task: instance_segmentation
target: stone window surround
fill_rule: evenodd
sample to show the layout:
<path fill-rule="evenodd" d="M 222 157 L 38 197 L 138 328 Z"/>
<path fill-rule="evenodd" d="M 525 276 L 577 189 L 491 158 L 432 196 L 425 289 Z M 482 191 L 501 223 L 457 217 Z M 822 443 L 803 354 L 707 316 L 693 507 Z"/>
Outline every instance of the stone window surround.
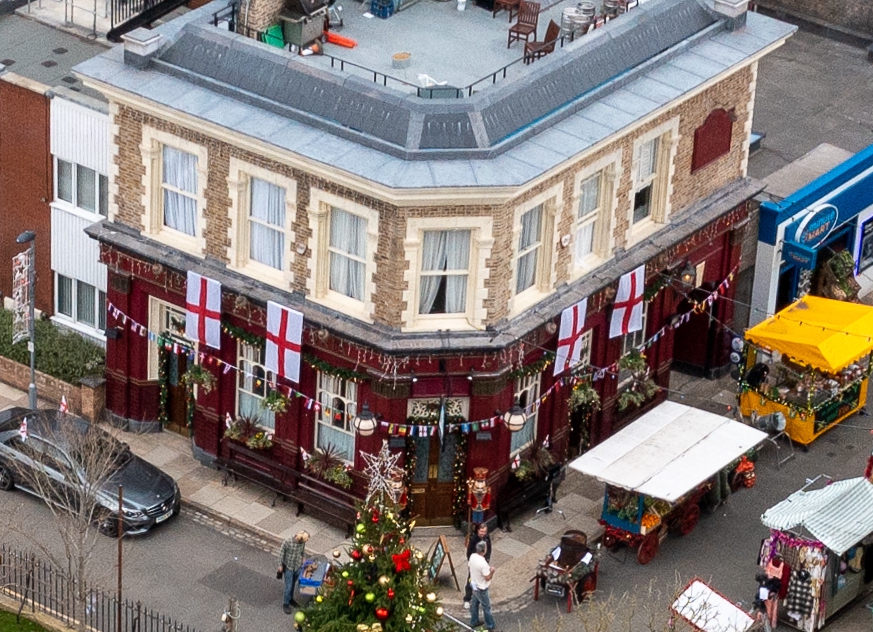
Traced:
<path fill-rule="evenodd" d="M 633 144 L 630 191 L 628 195 L 627 213 L 628 227 L 625 247 L 629 248 L 653 234 L 669 221 L 675 168 L 675 160 L 680 139 L 679 130 L 679 117 L 676 116 L 636 138 Z M 649 217 L 634 224 L 633 219 L 633 202 L 636 191 L 642 184 L 638 181 L 639 167 L 639 153 L 641 146 L 655 138 L 660 138 L 656 159 L 656 175 L 652 185 L 651 209 Z"/>
<path fill-rule="evenodd" d="M 510 282 L 512 297 L 510 304 L 510 316 L 515 316 L 539 302 L 553 291 L 556 284 L 557 274 L 555 265 L 557 258 L 556 247 L 558 243 L 557 228 L 557 216 L 563 205 L 563 184 L 559 183 L 528 200 L 515 206 L 513 218 L 513 229 L 511 245 L 512 257 L 511 263 L 512 271 Z M 521 236 L 521 219 L 524 214 L 540 205 L 544 206 L 541 220 L 540 243 L 535 283 L 520 293 L 516 293 L 519 255 L 518 248 Z"/>
<path fill-rule="evenodd" d="M 296 234 L 293 228 L 293 223 L 296 217 L 297 191 L 296 180 L 231 156 L 227 180 L 230 199 L 229 215 L 230 223 L 228 231 L 229 247 L 227 253 L 230 263 L 228 267 L 241 273 L 258 279 L 284 290 L 289 289 L 293 285 L 294 276 L 292 271 L 295 255 Z M 250 184 L 253 177 L 285 189 L 285 243 L 283 255 L 283 269 L 279 270 L 249 258 L 249 219 L 251 200 L 251 189 Z"/>
<path fill-rule="evenodd" d="M 144 189 L 142 200 L 144 211 L 143 220 L 144 234 L 166 245 L 199 257 L 204 257 L 206 246 L 205 232 L 206 224 L 205 214 L 208 173 L 208 152 L 206 147 L 143 124 L 142 129 L 142 142 L 140 147 L 145 171 L 142 182 Z M 195 236 L 191 236 L 165 226 L 163 222 L 163 200 L 161 182 L 162 158 L 162 149 L 164 145 L 195 155 L 198 161 L 197 166 L 198 185 L 196 194 L 197 212 Z"/>
<path fill-rule="evenodd" d="M 573 220 L 572 224 L 570 249 L 572 262 L 571 269 L 571 278 L 575 279 L 591 271 L 609 259 L 615 244 L 612 231 L 618 206 L 617 184 L 622 177 L 622 148 L 618 149 L 587 165 L 576 174 L 572 203 L 570 209 Z M 601 177 L 598 216 L 595 220 L 593 252 L 588 254 L 582 262 L 576 261 L 576 242 L 579 221 L 578 210 L 581 194 L 581 184 L 599 172 Z"/>
<path fill-rule="evenodd" d="M 316 396 L 315 401 L 321 405 L 321 409 L 314 414 L 314 423 L 315 429 L 313 449 L 319 449 L 319 432 L 320 426 L 326 426 L 352 438 L 352 459 L 342 459 L 346 464 L 354 464 L 354 456 L 357 452 L 356 445 L 357 436 L 352 423 L 358 411 L 358 385 L 355 381 L 333 376 L 317 371 L 316 390 Z M 344 427 L 340 428 L 333 425 L 330 416 L 336 412 L 325 411 L 321 395 L 326 395 L 332 409 L 334 399 L 340 399 L 344 404 Z M 325 382 L 333 382 L 333 386 L 346 388 L 346 395 L 341 394 L 339 387 L 335 393 Z"/>
<path fill-rule="evenodd" d="M 184 309 L 166 301 L 157 298 L 153 296 L 148 296 L 148 330 L 154 332 L 159 335 L 166 329 L 163 326 L 161 315 L 166 311 L 172 312 L 179 316 L 184 321 L 185 317 L 185 313 Z M 148 346 L 147 369 L 147 379 L 151 381 L 155 381 L 159 379 L 159 370 L 158 365 L 159 357 L 157 341 L 148 340 Z M 198 345 L 193 343 L 196 352 Z M 187 341 L 187 344 L 192 345 L 192 341 Z M 184 338 L 180 335 L 180 339 Z"/>
<path fill-rule="evenodd" d="M 376 292 L 376 284 L 374 280 L 378 271 L 375 256 L 378 247 L 379 229 L 379 212 L 375 210 L 323 190 L 313 187 L 310 191 L 309 219 L 310 235 L 308 242 L 308 250 L 310 254 L 308 261 L 309 274 L 306 283 L 308 298 L 313 301 L 352 317 L 367 322 L 373 322 L 375 307 L 373 298 Z M 333 206 L 366 220 L 367 225 L 366 256 L 366 266 L 364 282 L 364 300 L 360 301 L 331 290 L 329 286 L 330 274 L 329 240 L 330 236 L 330 210 Z"/>
<path fill-rule="evenodd" d="M 531 441 L 512 449 L 512 442 L 510 439 L 510 451 L 509 458 L 511 459 L 537 442 L 537 431 L 538 417 L 539 409 L 535 406 L 541 395 L 543 371 L 530 375 L 516 378 L 514 385 L 514 401 L 520 401 L 522 393 L 527 392 L 526 405 L 535 407 L 535 408 L 528 416 L 526 423 L 532 424 Z M 517 433 L 510 433 L 511 436 Z"/>
<path fill-rule="evenodd" d="M 405 285 L 401 300 L 404 307 L 401 317 L 403 331 L 431 331 L 443 329 L 472 330 L 483 328 L 487 313 L 484 305 L 489 293 L 484 284 L 491 274 L 486 262 L 490 259 L 494 243 L 493 232 L 493 218 L 489 216 L 472 216 L 468 217 L 444 217 L 408 218 L 404 245 L 404 256 L 407 266 L 403 278 Z M 418 315 L 421 261 L 424 231 L 471 230 L 470 259 L 467 292 L 467 312 L 460 314 Z"/>

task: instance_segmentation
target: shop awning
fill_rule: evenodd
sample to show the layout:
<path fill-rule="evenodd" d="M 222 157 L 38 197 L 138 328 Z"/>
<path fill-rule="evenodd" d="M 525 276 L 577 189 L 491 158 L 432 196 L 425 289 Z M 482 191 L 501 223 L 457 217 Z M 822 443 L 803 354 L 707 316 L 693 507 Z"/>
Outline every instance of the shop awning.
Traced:
<path fill-rule="evenodd" d="M 699 579 L 694 579 L 674 601 L 671 608 L 676 614 L 686 621 L 696 630 L 700 632 L 744 632 L 752 626 L 754 621 L 747 613 Z"/>
<path fill-rule="evenodd" d="M 841 555 L 873 531 L 873 484 L 862 477 L 833 482 L 822 489 L 796 492 L 764 513 L 761 519 L 765 526 L 782 531 L 804 529 L 836 554 Z"/>
<path fill-rule="evenodd" d="M 865 305 L 812 296 L 807 296 L 747 331 L 745 336 L 752 344 L 772 350 L 777 350 L 792 361 L 831 373 L 841 370 L 869 353 L 873 350 L 873 307 Z"/>
<path fill-rule="evenodd" d="M 619 432 L 570 463 L 570 467 L 606 483 L 670 502 L 677 500 L 766 438 L 766 433 L 728 418 L 699 409 L 668 401 L 661 404 Z"/>

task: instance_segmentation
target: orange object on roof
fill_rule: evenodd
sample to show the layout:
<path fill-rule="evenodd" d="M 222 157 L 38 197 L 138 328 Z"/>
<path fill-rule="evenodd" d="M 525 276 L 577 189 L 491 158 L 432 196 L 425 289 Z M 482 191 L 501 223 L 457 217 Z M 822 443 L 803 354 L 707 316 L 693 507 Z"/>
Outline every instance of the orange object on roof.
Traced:
<path fill-rule="evenodd" d="M 325 41 L 331 43 L 347 48 L 353 48 L 357 46 L 357 42 L 350 38 L 344 37 L 330 31 L 325 31 Z"/>

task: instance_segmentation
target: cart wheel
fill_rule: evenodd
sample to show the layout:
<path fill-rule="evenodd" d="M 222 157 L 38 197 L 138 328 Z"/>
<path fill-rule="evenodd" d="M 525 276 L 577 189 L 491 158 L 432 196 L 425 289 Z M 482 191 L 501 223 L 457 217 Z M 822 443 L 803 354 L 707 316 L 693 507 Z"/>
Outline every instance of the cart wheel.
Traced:
<path fill-rule="evenodd" d="M 648 564 L 656 555 L 658 551 L 660 543 L 659 535 L 657 531 L 653 531 L 644 537 L 639 546 L 637 554 L 637 560 L 639 564 L 644 565 Z"/>
<path fill-rule="evenodd" d="M 685 510 L 679 522 L 679 533 L 684 536 L 693 531 L 699 521 L 700 515 L 700 508 L 698 504 L 692 502 Z"/>
<path fill-rule="evenodd" d="M 615 546 L 617 542 L 617 538 L 611 534 L 607 533 L 603 535 L 602 541 L 605 548 L 611 549 Z"/>

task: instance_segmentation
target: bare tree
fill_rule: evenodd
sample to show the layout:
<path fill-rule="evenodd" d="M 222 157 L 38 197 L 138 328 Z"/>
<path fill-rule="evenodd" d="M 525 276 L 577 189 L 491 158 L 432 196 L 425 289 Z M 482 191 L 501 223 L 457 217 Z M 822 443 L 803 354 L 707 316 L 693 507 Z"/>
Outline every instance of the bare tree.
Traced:
<path fill-rule="evenodd" d="M 117 517 L 113 515 L 113 503 L 118 503 L 111 477 L 130 455 L 127 446 L 100 429 L 72 416 L 65 416 L 55 411 L 43 410 L 27 416 L 28 433 L 0 429 L 0 469 L 5 468 L 12 485 L 42 498 L 53 516 L 63 548 L 64 559 L 60 559 L 46 543 L 38 541 L 26 525 L 15 523 L 7 517 L 5 526 L 27 537 L 58 568 L 66 567 L 75 584 L 78 611 L 83 613 L 87 603 L 86 585 L 90 583 L 89 569 L 101 532 L 113 536 L 117 534 Z"/>

